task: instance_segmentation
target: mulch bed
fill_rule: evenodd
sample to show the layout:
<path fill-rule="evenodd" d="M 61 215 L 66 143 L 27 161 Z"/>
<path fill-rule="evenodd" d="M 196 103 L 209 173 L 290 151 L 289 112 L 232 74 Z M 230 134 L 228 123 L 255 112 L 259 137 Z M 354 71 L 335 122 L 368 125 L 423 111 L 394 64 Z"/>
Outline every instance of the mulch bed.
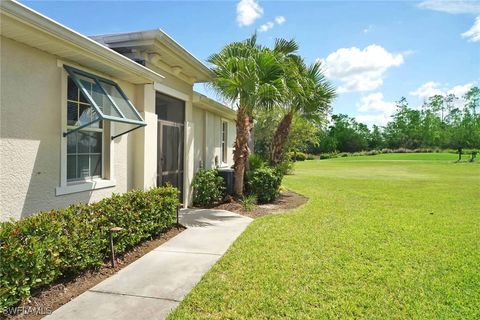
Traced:
<path fill-rule="evenodd" d="M 145 241 L 128 251 L 116 257 L 115 269 L 111 267 L 110 262 L 99 268 L 94 270 L 89 270 L 83 273 L 73 277 L 61 279 L 55 283 L 32 294 L 31 298 L 19 306 L 27 309 L 36 307 L 42 310 L 47 310 L 52 312 L 102 281 L 111 276 L 152 250 L 182 232 L 185 228 L 181 226 L 171 228 L 165 232 Z M 45 315 L 38 315 L 21 313 L 15 316 L 9 316 L 8 319 L 26 319 L 30 320 L 37 319 L 41 319 Z M 1 319 L 3 314 L 0 314 Z"/>
<path fill-rule="evenodd" d="M 242 204 L 232 199 L 231 198 L 230 202 L 220 204 L 214 207 L 216 209 L 226 210 L 230 211 L 253 218 L 255 218 L 270 214 L 281 213 L 298 207 L 308 201 L 308 198 L 294 192 L 287 190 L 281 192 L 279 198 L 273 202 L 268 204 L 264 204 L 256 205 L 254 209 L 249 212 L 245 210 Z"/>

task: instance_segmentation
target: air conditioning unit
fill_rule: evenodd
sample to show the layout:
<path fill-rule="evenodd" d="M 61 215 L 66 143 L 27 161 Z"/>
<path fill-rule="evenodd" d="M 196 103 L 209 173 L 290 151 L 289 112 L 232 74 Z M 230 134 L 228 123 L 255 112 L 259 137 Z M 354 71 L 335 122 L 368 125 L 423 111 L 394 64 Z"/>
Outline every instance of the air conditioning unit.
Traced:
<path fill-rule="evenodd" d="M 225 193 L 228 195 L 233 195 L 234 193 L 234 170 L 230 168 L 218 168 L 219 176 L 220 176 L 224 179 L 225 189 Z"/>

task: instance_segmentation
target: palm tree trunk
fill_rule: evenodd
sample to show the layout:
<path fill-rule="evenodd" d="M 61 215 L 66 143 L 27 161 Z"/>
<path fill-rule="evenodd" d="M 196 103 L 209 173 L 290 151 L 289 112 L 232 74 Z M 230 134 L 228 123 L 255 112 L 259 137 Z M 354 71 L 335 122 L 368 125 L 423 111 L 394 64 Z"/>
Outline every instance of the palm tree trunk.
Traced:
<path fill-rule="evenodd" d="M 236 133 L 235 148 L 233 156 L 234 156 L 234 175 L 235 179 L 234 186 L 234 192 L 237 197 L 243 196 L 244 184 L 244 179 L 245 169 L 249 153 L 248 144 L 249 139 L 250 135 L 250 129 L 251 123 L 250 118 L 246 111 L 244 107 L 239 107 L 237 112 L 236 127 Z"/>
<path fill-rule="evenodd" d="M 291 128 L 293 117 L 293 112 L 288 112 L 283 118 L 279 124 L 276 131 L 272 141 L 271 147 L 270 160 L 270 165 L 277 165 L 281 162 L 283 153 L 284 151 Z"/>

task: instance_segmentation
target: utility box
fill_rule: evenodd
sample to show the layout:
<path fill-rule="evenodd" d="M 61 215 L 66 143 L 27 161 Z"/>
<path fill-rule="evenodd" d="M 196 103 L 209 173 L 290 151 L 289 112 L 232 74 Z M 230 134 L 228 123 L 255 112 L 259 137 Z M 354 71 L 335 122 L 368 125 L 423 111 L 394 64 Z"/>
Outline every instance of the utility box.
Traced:
<path fill-rule="evenodd" d="M 234 191 L 234 170 L 230 168 L 218 168 L 219 176 L 221 176 L 224 180 L 225 189 L 225 193 L 228 195 L 233 195 Z"/>

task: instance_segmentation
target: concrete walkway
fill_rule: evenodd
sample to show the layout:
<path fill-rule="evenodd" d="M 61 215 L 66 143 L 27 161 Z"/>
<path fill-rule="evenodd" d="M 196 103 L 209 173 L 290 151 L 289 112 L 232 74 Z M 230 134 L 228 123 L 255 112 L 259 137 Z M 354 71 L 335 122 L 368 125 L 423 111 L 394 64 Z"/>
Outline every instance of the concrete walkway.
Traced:
<path fill-rule="evenodd" d="M 167 242 L 142 257 L 115 274 L 58 309 L 44 319 L 50 320 L 65 319 L 85 320 L 128 319 L 164 319 L 180 302 L 200 280 L 203 275 L 210 269 L 248 225 L 252 219 L 228 211 L 218 210 L 197 209 L 193 210 L 186 209 L 180 212 L 180 221 L 187 229 Z"/>

